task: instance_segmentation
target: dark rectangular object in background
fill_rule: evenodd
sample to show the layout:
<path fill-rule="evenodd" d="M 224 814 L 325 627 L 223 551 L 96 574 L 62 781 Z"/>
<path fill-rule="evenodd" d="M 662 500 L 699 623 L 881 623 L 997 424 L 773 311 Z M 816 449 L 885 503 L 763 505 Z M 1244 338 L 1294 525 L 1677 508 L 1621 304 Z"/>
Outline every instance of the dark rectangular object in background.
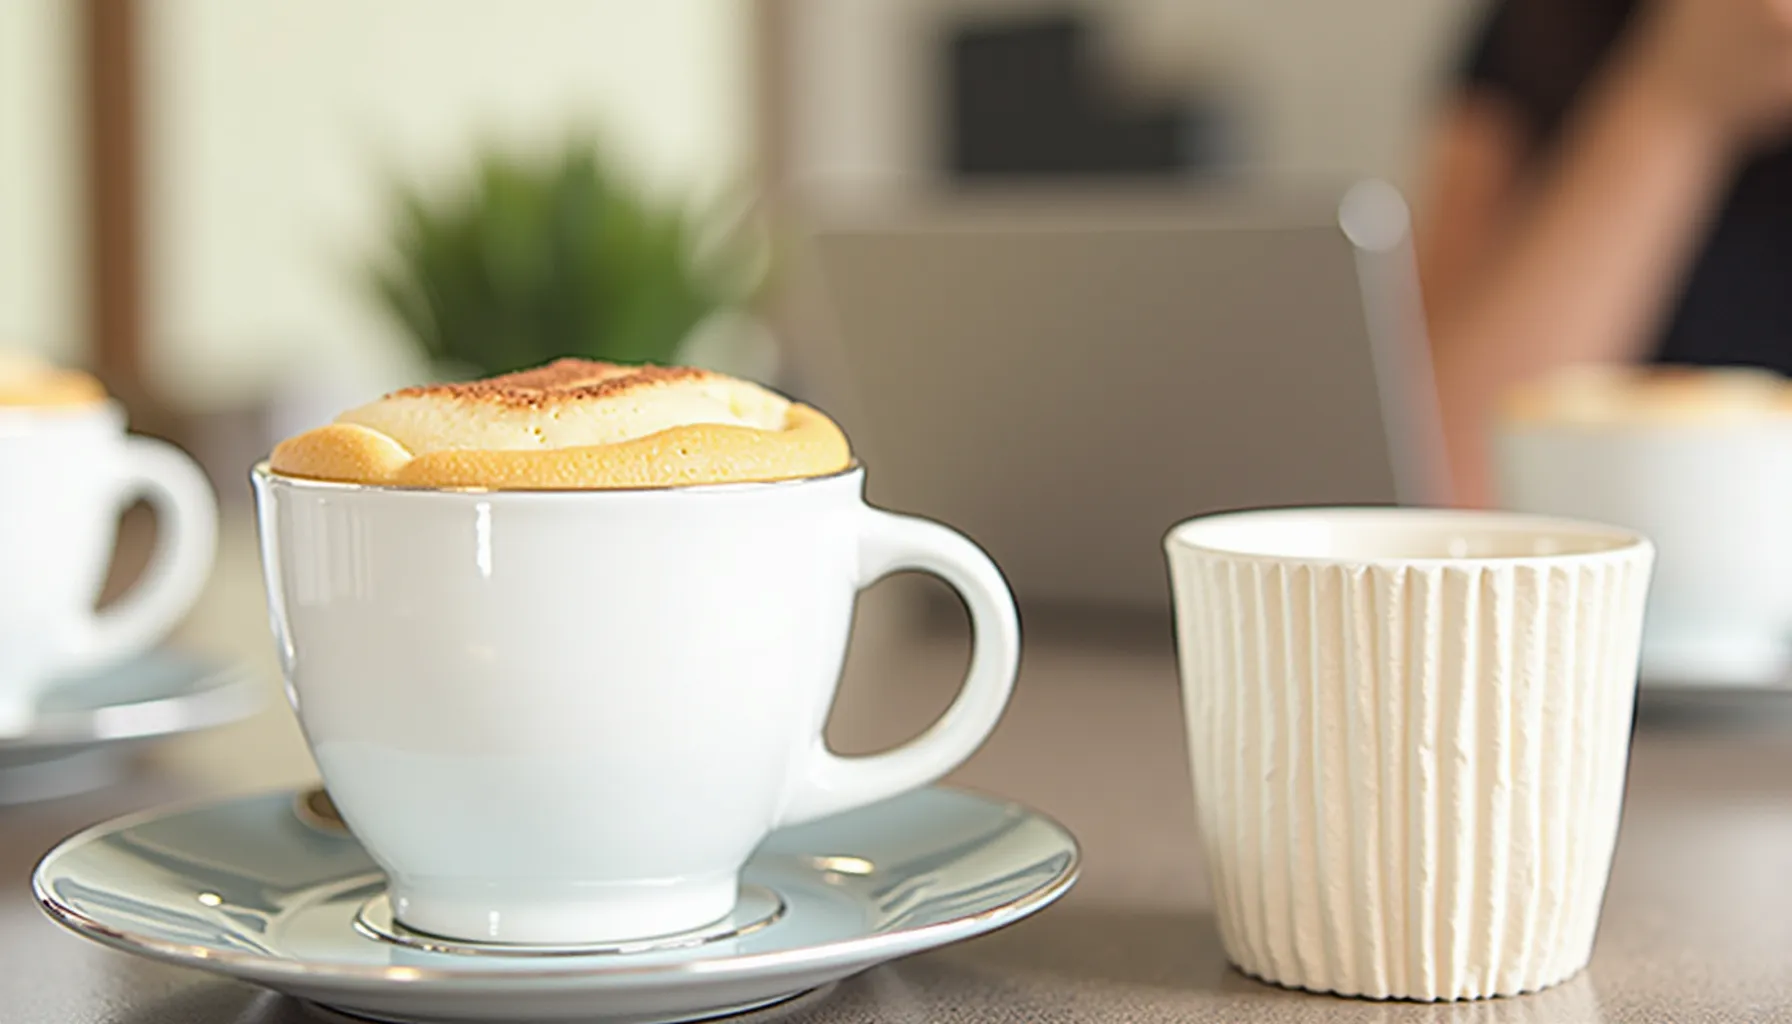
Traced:
<path fill-rule="evenodd" d="M 1191 152 L 1199 152 L 1200 120 L 1185 97 L 1142 98 L 1124 102 L 1106 87 L 1093 42 L 1094 27 L 1088 18 L 1069 13 L 957 26 L 947 31 L 945 105 L 946 169 L 959 178 L 1157 177 L 1184 174 L 1192 167 Z"/>

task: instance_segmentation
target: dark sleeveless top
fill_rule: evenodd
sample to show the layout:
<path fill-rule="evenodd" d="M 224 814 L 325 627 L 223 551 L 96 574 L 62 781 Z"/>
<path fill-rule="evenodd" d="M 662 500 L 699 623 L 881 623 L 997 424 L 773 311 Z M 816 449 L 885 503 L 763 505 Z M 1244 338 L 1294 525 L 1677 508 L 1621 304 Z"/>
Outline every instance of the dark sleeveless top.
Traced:
<path fill-rule="evenodd" d="M 1792 374 L 1792 145 L 1778 145 L 1741 164 L 1694 261 L 1653 349 L 1655 361 L 1705 365 L 1753 365 Z M 1496 93 L 1516 108 L 1532 135 L 1531 165 L 1554 144 L 1564 120 L 1633 17 L 1636 0 L 1497 0 L 1473 41 L 1465 71 L 1465 87 Z"/>

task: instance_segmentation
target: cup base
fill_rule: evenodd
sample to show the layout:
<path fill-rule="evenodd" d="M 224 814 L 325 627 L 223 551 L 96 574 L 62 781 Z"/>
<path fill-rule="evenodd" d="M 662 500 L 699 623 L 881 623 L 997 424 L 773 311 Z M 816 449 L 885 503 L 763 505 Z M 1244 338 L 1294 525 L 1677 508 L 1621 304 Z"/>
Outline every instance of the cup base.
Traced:
<path fill-rule="evenodd" d="M 1456 994 L 1436 992 L 1381 992 L 1334 987 L 1278 978 L 1246 967 L 1233 960 L 1231 965 L 1242 974 L 1260 983 L 1289 990 L 1372 1002 L 1435 1003 L 1468 1003 L 1504 999 L 1533 994 L 1551 989 L 1575 977 L 1586 968 L 1584 963 L 1531 984 Z"/>
<path fill-rule="evenodd" d="M 468 943 L 525 947 L 591 947 L 682 935 L 720 922 L 734 913 L 740 893 L 737 879 L 731 875 L 716 879 L 672 885 L 621 885 L 559 889 L 517 897 L 494 898 L 488 891 L 444 892 L 437 888 L 395 882 L 389 892 L 395 925 L 415 933 Z M 602 896 L 582 895 L 578 890 L 601 889 Z"/>
<path fill-rule="evenodd" d="M 29 674 L 17 675 L 0 670 L 0 710 L 0 740 L 15 740 L 28 737 L 36 724 L 39 704 L 43 695 L 57 680 L 51 677 Z"/>
<path fill-rule="evenodd" d="M 569 945 L 500 943 L 455 939 L 422 933 L 398 923 L 393 917 L 391 899 L 383 892 L 363 905 L 353 922 L 357 931 L 383 941 L 428 952 L 473 956 L 536 957 L 629 955 L 692 947 L 735 939 L 760 931 L 782 918 L 787 907 L 782 897 L 774 891 L 760 886 L 744 885 L 734 910 L 719 920 L 693 930 L 657 937 Z"/>

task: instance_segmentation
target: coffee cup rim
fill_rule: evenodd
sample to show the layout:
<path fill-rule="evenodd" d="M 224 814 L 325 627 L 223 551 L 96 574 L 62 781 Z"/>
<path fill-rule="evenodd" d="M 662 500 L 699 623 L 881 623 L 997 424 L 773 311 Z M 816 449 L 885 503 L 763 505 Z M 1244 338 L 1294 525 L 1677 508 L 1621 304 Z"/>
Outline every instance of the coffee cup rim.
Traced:
<path fill-rule="evenodd" d="M 1717 435 L 1767 433 L 1778 435 L 1792 427 L 1792 416 L 1782 411 L 1749 416 L 1672 419 L 1668 418 L 1618 417 L 1602 420 L 1578 420 L 1537 416 L 1505 418 L 1493 425 L 1495 438 L 1509 438 L 1538 436 L 1561 437 L 1621 437 L 1629 439 L 1656 439 L 1707 438 Z"/>
<path fill-rule="evenodd" d="M 413 495 L 451 495 L 489 498 L 499 496 L 509 499 L 543 499 L 579 496 L 738 492 L 745 490 L 791 489 L 809 484 L 817 484 L 863 474 L 865 466 L 855 457 L 843 468 L 828 474 L 763 481 L 742 481 L 680 485 L 676 484 L 621 488 L 546 488 L 512 489 L 475 486 L 436 487 L 377 484 L 319 479 L 286 475 L 274 470 L 265 458 L 252 467 L 250 474 L 253 480 L 284 486 L 346 494 L 362 492 Z"/>
<path fill-rule="evenodd" d="M 122 417 L 125 410 L 116 398 L 108 396 L 89 401 L 45 404 L 0 404 L 0 419 L 73 420 L 103 415 Z"/>
<path fill-rule="evenodd" d="M 1317 506 L 1237 510 L 1200 515 L 1176 523 L 1164 536 L 1165 551 L 1208 554 L 1232 560 L 1304 565 L 1383 567 L 1468 565 L 1483 566 L 1561 564 L 1654 554 L 1653 542 L 1635 530 L 1591 520 L 1504 511 L 1398 506 Z M 1556 537 L 1564 541 L 1560 550 L 1474 554 L 1393 554 L 1264 550 L 1264 545 L 1202 541 L 1194 535 L 1211 530 L 1220 531 L 1248 522 L 1272 523 L 1281 519 L 1290 524 L 1321 522 L 1369 524 L 1402 520 L 1414 527 L 1435 528 L 1441 524 L 1455 524 L 1464 535 Z"/>

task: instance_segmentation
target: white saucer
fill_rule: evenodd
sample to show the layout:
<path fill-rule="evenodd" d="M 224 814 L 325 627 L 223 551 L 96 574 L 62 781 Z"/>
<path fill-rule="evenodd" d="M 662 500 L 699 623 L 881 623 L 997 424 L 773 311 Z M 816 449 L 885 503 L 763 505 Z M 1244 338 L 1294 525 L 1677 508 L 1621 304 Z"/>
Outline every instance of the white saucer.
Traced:
<path fill-rule="evenodd" d="M 139 955 L 249 981 L 347 1013 L 384 1021 L 596 1022 L 629 1024 L 700 1019 L 774 1004 L 889 960 L 1000 928 L 1047 906 L 1071 887 L 1078 869 L 1078 847 L 1065 828 L 1026 807 L 951 789 L 933 788 L 772 835 L 746 866 L 739 917 L 687 937 L 669 936 L 621 949 L 552 949 L 533 953 L 381 937 L 383 878 L 357 842 L 314 813 L 304 794 L 276 793 L 193 808 L 149 812 L 95 827 L 62 843 L 41 861 L 32 879 L 40 904 L 53 919 L 87 938 Z"/>
<path fill-rule="evenodd" d="M 41 700 L 28 733 L 0 736 L 0 805 L 54 798 L 107 785 L 120 775 L 123 752 L 138 742 L 227 724 L 251 715 L 260 704 L 248 673 L 239 667 L 177 651 L 156 650 L 110 667 L 56 684 Z"/>

